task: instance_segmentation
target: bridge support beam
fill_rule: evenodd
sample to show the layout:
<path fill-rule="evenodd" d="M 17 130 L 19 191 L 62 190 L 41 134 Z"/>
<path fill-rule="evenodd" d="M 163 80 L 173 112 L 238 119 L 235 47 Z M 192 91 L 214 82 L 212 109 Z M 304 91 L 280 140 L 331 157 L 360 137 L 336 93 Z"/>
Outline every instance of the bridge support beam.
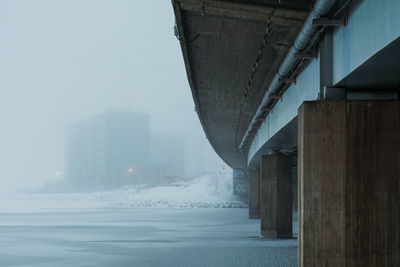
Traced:
<path fill-rule="evenodd" d="M 282 238 L 292 238 L 292 158 L 293 157 L 275 152 L 274 153 L 262 156 L 261 164 L 260 207 L 261 229 L 261 235 L 265 237 Z"/>
<path fill-rule="evenodd" d="M 298 162 L 297 151 L 296 153 L 292 155 L 292 203 L 293 211 L 297 212 L 298 210 L 298 170 L 297 166 Z"/>
<path fill-rule="evenodd" d="M 299 167 L 299 266 L 305 267 L 322 266 L 333 266 L 337 267 L 348 266 L 400 266 L 400 102 L 392 101 L 315 101 L 303 103 L 299 110 Z"/>
<path fill-rule="evenodd" d="M 243 201 L 246 202 L 248 201 L 248 180 L 246 176 L 246 173 L 241 169 L 233 169 L 233 194 L 237 196 Z"/>
<path fill-rule="evenodd" d="M 248 170 L 249 188 L 249 219 L 260 219 L 260 172 L 259 168 L 255 168 L 257 169 L 252 169 Z"/>

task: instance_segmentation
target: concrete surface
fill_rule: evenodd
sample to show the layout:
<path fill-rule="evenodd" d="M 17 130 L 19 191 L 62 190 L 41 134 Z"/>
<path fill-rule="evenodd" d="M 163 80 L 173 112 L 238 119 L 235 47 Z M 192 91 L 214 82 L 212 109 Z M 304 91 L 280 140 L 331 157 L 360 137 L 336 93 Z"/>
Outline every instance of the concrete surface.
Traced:
<path fill-rule="evenodd" d="M 249 189 L 249 193 L 248 191 L 249 196 L 248 200 L 249 214 L 249 218 L 252 219 L 260 219 L 260 170 L 259 168 L 255 168 L 248 171 Z"/>
<path fill-rule="evenodd" d="M 224 161 L 233 168 L 245 168 L 247 159 L 245 154 L 239 152 L 237 148 L 270 82 L 276 73 L 280 64 L 301 27 L 313 4 L 312 0 L 276 1 L 263 0 L 257 1 L 224 1 L 178 0 L 173 2 L 187 73 L 198 115 L 207 136 L 211 144 Z M 263 47 L 263 43 L 268 21 L 270 21 L 269 32 Z M 247 100 L 240 113 L 240 108 L 244 95 Z M 246 93 L 248 83 L 250 88 Z M 256 62 L 257 67 L 253 70 Z"/>
<path fill-rule="evenodd" d="M 400 101 L 313 101 L 304 103 L 299 110 L 299 187 L 300 201 L 299 266 L 306 267 L 333 266 L 337 267 L 352 266 L 400 266 L 400 210 L 399 206 L 400 194 Z"/>
<path fill-rule="evenodd" d="M 261 230 L 261 235 L 267 237 L 273 237 L 290 238 L 293 236 L 292 227 L 292 160 L 292 156 L 282 154 L 282 153 L 275 152 L 271 154 L 262 156 L 261 167 L 260 196 L 260 208 Z"/>

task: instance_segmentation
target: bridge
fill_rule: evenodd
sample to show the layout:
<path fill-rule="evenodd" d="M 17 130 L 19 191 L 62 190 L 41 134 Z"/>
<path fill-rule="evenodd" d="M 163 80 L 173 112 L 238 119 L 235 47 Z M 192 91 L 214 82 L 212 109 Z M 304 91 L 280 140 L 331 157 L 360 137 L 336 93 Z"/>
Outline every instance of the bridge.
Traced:
<path fill-rule="evenodd" d="M 212 0 L 172 0 L 176 21 L 176 35 L 180 42 L 196 110 L 207 137 L 216 152 L 232 169 L 246 173 L 249 189 L 249 218 L 261 218 L 261 235 L 267 237 L 292 238 L 292 206 L 298 207 L 299 217 L 299 266 L 400 266 L 400 105 L 398 92 L 400 85 L 400 1 L 396 0 Z"/>

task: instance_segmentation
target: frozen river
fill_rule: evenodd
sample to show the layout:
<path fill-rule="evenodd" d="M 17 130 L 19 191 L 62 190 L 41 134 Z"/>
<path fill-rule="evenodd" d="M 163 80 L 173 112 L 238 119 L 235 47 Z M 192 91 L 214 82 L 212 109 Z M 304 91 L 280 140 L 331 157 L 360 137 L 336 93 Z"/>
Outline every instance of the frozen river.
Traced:
<path fill-rule="evenodd" d="M 271 240 L 259 238 L 259 220 L 247 220 L 247 209 L 176 209 L 103 207 L 73 208 L 69 207 L 36 211 L 10 212 L 0 212 L 0 266 L 46 266 L 50 267 L 67 266 L 164 266 L 266 266 L 276 267 L 283 266 L 297 266 L 297 240 Z"/>

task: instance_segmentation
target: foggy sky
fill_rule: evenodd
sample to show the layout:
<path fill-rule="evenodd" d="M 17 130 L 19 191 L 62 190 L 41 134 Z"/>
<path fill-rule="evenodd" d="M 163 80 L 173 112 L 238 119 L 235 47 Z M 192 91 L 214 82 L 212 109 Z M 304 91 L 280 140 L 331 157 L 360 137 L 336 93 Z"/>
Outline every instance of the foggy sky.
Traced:
<path fill-rule="evenodd" d="M 204 149 L 210 164 L 214 167 L 220 163 L 206 140 L 198 120 L 187 80 L 179 44 L 173 34 L 174 16 L 170 0 L 137 1 L 126 0 L 0 0 L 0 188 L 22 188 L 38 185 L 47 180 L 55 179 L 56 171 L 64 172 L 64 162 L 66 131 L 73 122 L 110 109 L 126 109 L 150 114 L 152 132 L 182 136 L 193 154 L 192 163 L 198 160 L 197 149 Z"/>

